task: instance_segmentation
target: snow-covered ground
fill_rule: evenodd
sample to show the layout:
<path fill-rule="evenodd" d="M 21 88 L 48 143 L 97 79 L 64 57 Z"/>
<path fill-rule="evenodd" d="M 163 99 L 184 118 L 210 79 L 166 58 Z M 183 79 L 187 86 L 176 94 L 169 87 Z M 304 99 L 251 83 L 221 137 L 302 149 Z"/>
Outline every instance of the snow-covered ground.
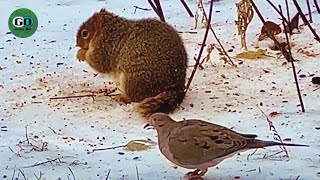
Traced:
<path fill-rule="evenodd" d="M 0 0 L 0 128 L 0 179 L 107 179 L 137 179 L 137 171 L 140 179 L 180 179 L 188 170 L 173 165 L 162 156 L 157 147 L 144 151 L 127 151 L 122 148 L 92 152 L 96 148 L 111 147 L 125 144 L 132 140 L 149 138 L 156 141 L 156 131 L 142 129 L 145 122 L 137 113 L 132 111 L 134 104 L 124 106 L 103 95 L 73 99 L 53 100 L 48 99 L 55 96 L 82 95 L 101 89 L 115 87 L 110 78 L 97 75 L 87 64 L 78 62 L 75 57 L 75 37 L 78 27 L 94 12 L 103 7 L 119 15 L 133 19 L 156 17 L 153 11 L 135 10 L 134 6 L 150 8 L 146 0 L 118 1 L 54 0 L 50 1 L 30 0 L 25 1 L 15 0 Z M 261 139 L 273 140 L 273 136 L 269 131 L 265 116 L 261 113 L 257 105 L 267 114 L 274 112 L 281 113 L 271 119 L 282 137 L 289 138 L 295 143 L 310 144 L 309 148 L 288 148 L 290 158 L 285 160 L 279 157 L 284 153 L 265 158 L 279 151 L 278 146 L 260 150 L 248 157 L 254 150 L 242 153 L 219 164 L 217 168 L 211 168 L 206 175 L 206 179 L 290 179 L 320 179 L 320 89 L 311 82 L 311 75 L 320 76 L 320 55 L 313 57 L 301 53 L 298 49 L 316 54 L 320 53 L 320 43 L 314 40 L 307 26 L 301 29 L 302 34 L 295 34 L 290 39 L 296 44 L 293 48 L 293 57 L 299 61 L 295 63 L 298 72 L 300 86 L 306 109 L 306 113 L 301 113 L 291 65 L 283 59 L 276 59 L 276 52 L 269 49 L 270 39 L 259 43 L 256 38 L 262 24 L 256 15 L 249 26 L 247 38 L 249 49 L 254 50 L 254 47 L 268 48 L 268 57 L 258 60 L 235 61 L 239 68 L 230 67 L 218 59 L 218 50 L 213 50 L 211 58 L 215 66 L 208 62 L 204 66 L 204 70 L 198 70 L 187 96 L 181 106 L 171 116 L 176 119 L 189 118 L 197 118 L 224 125 L 241 132 L 258 134 Z M 192 30 L 194 23 L 178 0 L 163 0 L 162 5 L 167 22 L 176 27 L 184 39 L 190 61 L 189 76 L 194 62 L 193 57 L 198 53 L 205 29 Z M 231 57 L 241 52 L 240 41 L 234 21 L 236 17 L 235 0 L 223 0 L 215 4 L 212 24 L 218 36 L 227 50 L 232 49 Z M 24 39 L 15 38 L 12 34 L 6 34 L 9 30 L 7 24 L 8 17 L 16 8 L 25 7 L 34 11 L 39 19 L 39 29 L 32 37 Z M 259 7 L 265 17 L 280 23 L 275 12 L 263 1 L 257 1 Z M 314 27 L 319 33 L 320 23 L 320 16 L 314 12 Z M 196 0 L 187 0 L 193 12 L 197 9 Z M 217 43 L 211 33 L 207 43 Z M 291 5 L 291 17 L 296 13 L 295 7 Z M 301 6 L 306 9 L 305 1 L 300 1 Z M 274 0 L 276 4 L 284 1 Z M 186 33 L 191 30 L 198 33 Z"/>

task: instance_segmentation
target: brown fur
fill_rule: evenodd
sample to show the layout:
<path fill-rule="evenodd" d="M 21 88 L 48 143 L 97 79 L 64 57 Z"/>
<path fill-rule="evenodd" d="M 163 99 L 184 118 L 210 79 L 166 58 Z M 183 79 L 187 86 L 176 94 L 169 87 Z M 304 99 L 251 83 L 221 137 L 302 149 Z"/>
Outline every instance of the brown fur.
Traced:
<path fill-rule="evenodd" d="M 82 49 L 78 51 L 77 57 L 81 60 L 85 61 L 94 69 L 98 72 L 115 75 L 119 81 L 122 92 L 120 99 L 124 99 L 128 102 L 141 102 L 138 106 L 142 115 L 146 117 L 156 112 L 161 112 L 168 113 L 172 111 L 183 101 L 187 62 L 187 54 L 181 38 L 177 32 L 172 27 L 165 23 L 154 19 L 146 19 L 134 21 L 117 16 L 103 9 L 99 13 L 95 13 L 85 22 L 80 26 L 77 36 L 77 45 Z M 90 33 L 86 39 L 82 37 L 82 32 L 85 28 Z"/>

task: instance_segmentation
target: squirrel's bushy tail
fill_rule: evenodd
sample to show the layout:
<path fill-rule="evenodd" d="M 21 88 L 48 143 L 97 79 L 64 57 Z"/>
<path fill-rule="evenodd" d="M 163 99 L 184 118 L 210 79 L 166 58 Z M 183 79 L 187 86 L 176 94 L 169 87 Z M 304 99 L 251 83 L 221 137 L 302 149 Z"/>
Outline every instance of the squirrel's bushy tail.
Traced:
<path fill-rule="evenodd" d="M 176 109 L 182 102 L 184 97 L 184 93 L 182 90 L 181 92 L 177 91 L 164 91 L 157 95 L 156 96 L 147 98 L 140 102 L 138 106 L 138 110 L 141 114 L 142 116 L 147 118 L 151 116 L 154 113 L 160 112 L 165 113 L 169 113 Z"/>

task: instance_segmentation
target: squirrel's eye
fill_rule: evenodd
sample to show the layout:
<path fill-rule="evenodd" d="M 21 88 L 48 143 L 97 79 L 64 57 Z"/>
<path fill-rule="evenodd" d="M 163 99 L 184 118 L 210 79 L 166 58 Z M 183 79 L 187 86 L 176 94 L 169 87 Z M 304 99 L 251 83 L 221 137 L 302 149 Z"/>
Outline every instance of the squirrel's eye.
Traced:
<path fill-rule="evenodd" d="M 89 33 L 85 28 L 84 31 L 83 29 L 81 33 L 83 38 L 86 39 L 89 37 Z"/>
<path fill-rule="evenodd" d="M 152 121 L 156 122 L 157 120 L 158 119 L 154 117 L 153 119 L 152 117 Z"/>

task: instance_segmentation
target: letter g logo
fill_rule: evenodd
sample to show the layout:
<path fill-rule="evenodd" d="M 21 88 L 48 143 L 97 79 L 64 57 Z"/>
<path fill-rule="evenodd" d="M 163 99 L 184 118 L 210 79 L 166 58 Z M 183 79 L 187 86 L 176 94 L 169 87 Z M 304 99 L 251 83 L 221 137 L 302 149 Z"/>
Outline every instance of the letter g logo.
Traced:
<path fill-rule="evenodd" d="M 15 27 L 23 27 L 24 25 L 24 18 L 19 16 L 14 18 L 12 23 L 13 23 Z"/>

